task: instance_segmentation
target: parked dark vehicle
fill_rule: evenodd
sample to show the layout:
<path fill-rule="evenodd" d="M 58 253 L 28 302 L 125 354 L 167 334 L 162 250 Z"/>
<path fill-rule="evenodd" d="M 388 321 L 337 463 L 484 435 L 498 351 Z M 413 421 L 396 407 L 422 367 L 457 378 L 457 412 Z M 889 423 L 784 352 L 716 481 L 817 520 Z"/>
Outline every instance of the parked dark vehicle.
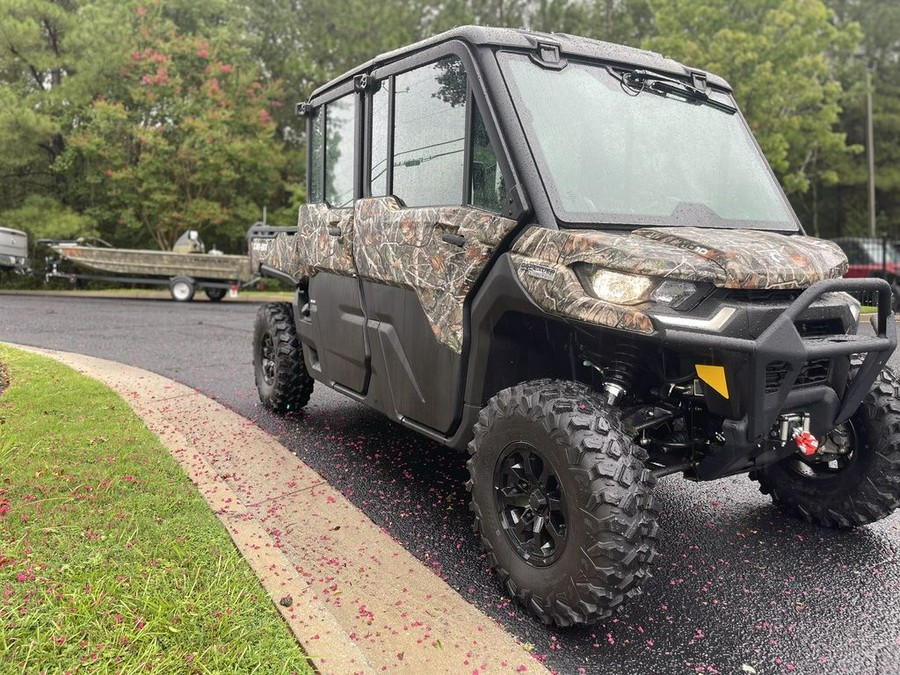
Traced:
<path fill-rule="evenodd" d="M 900 309 L 900 254 L 891 242 L 875 238 L 842 237 L 832 240 L 839 245 L 848 258 L 848 270 L 845 275 L 848 278 L 867 278 L 872 277 L 885 279 L 891 284 L 894 300 L 894 310 Z M 864 303 L 869 300 L 863 297 Z"/>
<path fill-rule="evenodd" d="M 703 481 L 746 472 L 783 509 L 827 527 L 855 527 L 893 513 L 900 497 L 900 412 L 897 378 L 883 366 L 897 344 L 888 283 L 879 279 L 842 279 L 848 262 L 836 244 L 806 237 L 730 94 L 725 80 L 647 52 L 566 35 L 465 27 L 378 57 L 319 89 L 298 110 L 307 118 L 309 197 L 294 228 L 255 228 L 249 233 L 253 271 L 294 285 L 296 301 L 262 306 L 254 330 L 254 367 L 260 400 L 275 411 L 296 411 L 308 403 L 315 380 L 370 406 L 437 443 L 469 453 L 471 505 L 478 534 L 501 585 L 544 621 L 564 626 L 605 618 L 639 590 L 656 560 L 658 506 L 652 491 L 658 478 L 672 473 Z M 858 334 L 859 304 L 846 292 L 872 290 L 879 298 L 874 337 Z"/>
<path fill-rule="evenodd" d="M 30 271 L 30 261 L 28 257 L 28 238 L 25 232 L 9 228 L 0 227 L 0 270 L 6 269 L 22 273 Z"/>

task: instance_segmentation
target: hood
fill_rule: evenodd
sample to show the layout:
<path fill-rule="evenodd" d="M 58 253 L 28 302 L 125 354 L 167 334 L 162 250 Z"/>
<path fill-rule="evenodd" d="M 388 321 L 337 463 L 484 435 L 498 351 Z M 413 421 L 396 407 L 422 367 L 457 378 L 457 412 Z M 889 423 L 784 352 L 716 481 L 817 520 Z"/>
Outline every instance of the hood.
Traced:
<path fill-rule="evenodd" d="M 718 287 L 742 289 L 794 289 L 805 288 L 820 280 L 841 277 L 847 270 L 847 260 L 841 249 L 832 242 L 799 235 L 785 235 L 767 231 L 678 227 L 636 229 L 628 234 L 578 230 L 555 231 L 532 227 L 514 244 L 513 251 L 565 265 L 583 262 L 622 272 L 710 283 Z"/>
<path fill-rule="evenodd" d="M 810 237 L 797 235 L 790 236 L 757 230 L 708 230 L 700 228 L 660 228 L 637 230 L 631 234 L 699 256 L 721 268 L 724 273 L 723 283 L 715 284 L 728 288 L 804 288 L 818 281 L 842 276 L 848 269 L 846 256 L 835 243 Z"/>

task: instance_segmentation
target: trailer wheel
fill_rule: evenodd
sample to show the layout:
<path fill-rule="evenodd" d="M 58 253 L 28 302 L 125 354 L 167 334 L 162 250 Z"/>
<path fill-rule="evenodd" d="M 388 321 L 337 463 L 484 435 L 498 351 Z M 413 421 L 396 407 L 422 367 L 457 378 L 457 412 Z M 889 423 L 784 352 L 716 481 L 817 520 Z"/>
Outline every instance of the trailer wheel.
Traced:
<path fill-rule="evenodd" d="M 204 292 L 209 300 L 213 302 L 217 302 L 222 300 L 225 296 L 227 292 L 226 289 L 215 287 L 209 287 L 204 289 Z"/>
<path fill-rule="evenodd" d="M 255 380 L 260 400 L 265 406 L 279 413 L 301 410 L 308 402 L 315 382 L 307 372 L 294 321 L 292 308 L 289 303 L 268 303 L 259 308 L 254 326 L 253 357 Z"/>
<path fill-rule="evenodd" d="M 481 412 L 469 448 L 469 488 L 476 529 L 489 561 L 506 590 L 545 623 L 563 626 L 595 622 L 612 614 L 628 598 L 637 595 L 654 561 L 657 532 L 657 509 L 651 492 L 656 480 L 643 464 L 647 454 L 623 431 L 617 410 L 608 406 L 597 393 L 582 384 L 540 379 L 498 392 Z"/>
<path fill-rule="evenodd" d="M 171 295 L 174 300 L 178 302 L 188 302 L 193 299 L 195 292 L 194 281 L 187 277 L 176 277 L 170 280 L 169 286 Z"/>

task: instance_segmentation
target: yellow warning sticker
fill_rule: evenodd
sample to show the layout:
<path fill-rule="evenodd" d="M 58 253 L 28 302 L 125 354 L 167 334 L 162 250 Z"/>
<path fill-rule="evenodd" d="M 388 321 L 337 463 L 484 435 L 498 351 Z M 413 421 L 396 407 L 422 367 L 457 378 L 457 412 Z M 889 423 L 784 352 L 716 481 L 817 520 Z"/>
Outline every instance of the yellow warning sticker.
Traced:
<path fill-rule="evenodd" d="M 696 364 L 695 367 L 699 379 L 708 385 L 726 399 L 729 399 L 729 394 L 724 367 L 707 365 Z"/>

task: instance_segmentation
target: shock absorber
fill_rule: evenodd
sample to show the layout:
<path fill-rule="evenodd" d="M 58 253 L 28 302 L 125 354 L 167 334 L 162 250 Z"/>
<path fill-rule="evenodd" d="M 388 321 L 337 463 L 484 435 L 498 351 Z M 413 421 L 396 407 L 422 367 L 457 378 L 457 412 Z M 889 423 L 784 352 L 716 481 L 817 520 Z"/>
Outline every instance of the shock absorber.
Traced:
<path fill-rule="evenodd" d="M 603 371 L 605 379 L 603 387 L 607 397 L 607 404 L 614 405 L 633 387 L 641 361 L 641 352 L 637 345 L 625 342 L 621 342 L 616 345 L 613 351 L 613 355 Z"/>

